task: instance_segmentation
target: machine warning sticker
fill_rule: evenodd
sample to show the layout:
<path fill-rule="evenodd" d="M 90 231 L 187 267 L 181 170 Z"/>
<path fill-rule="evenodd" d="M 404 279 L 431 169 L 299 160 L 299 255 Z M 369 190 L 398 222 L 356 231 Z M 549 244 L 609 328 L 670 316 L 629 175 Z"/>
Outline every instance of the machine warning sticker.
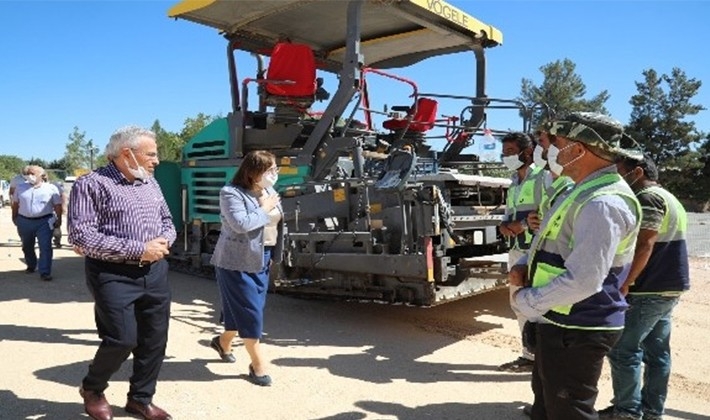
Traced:
<path fill-rule="evenodd" d="M 345 189 L 341 188 L 339 189 L 334 189 L 333 192 L 333 198 L 335 202 L 341 202 L 346 200 Z"/>

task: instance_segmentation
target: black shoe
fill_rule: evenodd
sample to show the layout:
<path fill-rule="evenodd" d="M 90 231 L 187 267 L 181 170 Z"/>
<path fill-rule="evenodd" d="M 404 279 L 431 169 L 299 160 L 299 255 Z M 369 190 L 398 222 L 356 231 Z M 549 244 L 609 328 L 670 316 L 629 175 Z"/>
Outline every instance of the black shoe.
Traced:
<path fill-rule="evenodd" d="M 31 274 L 35 272 L 35 268 L 31 268 L 30 267 L 26 268 L 24 272 L 27 274 Z"/>
<path fill-rule="evenodd" d="M 224 351 L 220 344 L 220 338 L 221 337 L 217 336 L 212 339 L 210 343 L 210 347 L 217 351 L 222 361 L 229 363 L 236 363 L 236 358 L 231 352 L 227 353 Z"/>
<path fill-rule="evenodd" d="M 264 375 L 260 376 L 256 375 L 253 368 L 251 364 L 249 366 L 249 378 L 251 382 L 257 385 L 262 386 L 269 386 L 273 383 L 269 375 Z"/>
<path fill-rule="evenodd" d="M 49 274 L 41 274 L 40 277 L 43 281 L 51 281 L 53 279 L 51 275 Z"/>
<path fill-rule="evenodd" d="M 598 410 L 598 414 L 600 418 L 600 419 L 609 418 L 613 417 L 615 412 L 614 406 L 612 405 L 600 410 Z"/>
<path fill-rule="evenodd" d="M 597 411 L 600 419 L 619 420 L 641 420 L 642 416 L 636 416 L 632 414 L 628 413 L 624 413 L 616 410 L 613 405 Z M 644 415 L 643 418 L 647 418 Z"/>
<path fill-rule="evenodd" d="M 534 365 L 534 361 L 523 357 L 520 357 L 515 360 L 504 364 L 499 366 L 498 369 L 500 371 L 519 373 L 532 372 Z"/>

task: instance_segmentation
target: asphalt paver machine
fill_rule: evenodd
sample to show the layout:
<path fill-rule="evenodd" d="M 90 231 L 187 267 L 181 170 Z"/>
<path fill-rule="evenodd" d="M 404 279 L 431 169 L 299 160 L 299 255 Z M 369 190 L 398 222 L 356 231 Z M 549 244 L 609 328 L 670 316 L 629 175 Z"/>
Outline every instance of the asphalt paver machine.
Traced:
<path fill-rule="evenodd" d="M 179 189 L 174 205 L 180 238 L 171 254 L 171 264 L 178 269 L 209 274 L 209 260 L 219 234 L 219 189 L 234 176 L 243 156 L 251 150 L 268 150 L 276 155 L 280 173 L 277 188 L 281 192 L 287 230 L 283 263 L 271 268 L 273 291 L 315 297 L 373 300 L 430 306 L 505 286 L 505 247 L 496 229 L 503 216 L 508 178 L 483 175 L 478 155 L 462 153 L 483 132 L 489 111 L 496 108 L 524 109 L 518 102 L 488 98 L 485 91 L 485 50 L 503 43 L 499 30 L 440 0 L 321 0 L 313 1 L 291 0 L 248 1 L 234 0 L 187 0 L 173 6 L 168 15 L 214 28 L 227 40 L 228 75 L 232 101 L 230 113 L 207 126 L 185 145 L 181 165 L 172 175 L 159 177 L 163 189 Z M 472 68 L 476 91 L 469 94 L 422 93 L 416 83 L 393 72 L 431 58 L 452 53 L 470 53 Z M 411 97 L 386 98 L 403 104 L 375 111 L 367 81 L 374 77 L 409 86 Z M 237 51 L 254 60 L 254 74 L 238 75 Z M 461 112 L 452 116 L 441 116 L 439 111 L 445 103 Z M 319 72 L 337 81 L 331 95 Z M 432 150 L 431 138 L 445 139 L 442 151 Z M 312 111 L 320 102 L 323 111 Z"/>

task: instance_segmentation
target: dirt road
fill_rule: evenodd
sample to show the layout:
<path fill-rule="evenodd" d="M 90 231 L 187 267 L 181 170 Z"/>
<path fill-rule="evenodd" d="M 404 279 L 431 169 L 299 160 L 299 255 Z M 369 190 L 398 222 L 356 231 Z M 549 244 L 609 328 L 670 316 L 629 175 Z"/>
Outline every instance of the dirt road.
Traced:
<path fill-rule="evenodd" d="M 309 301 L 271 294 L 267 301 L 265 350 L 272 363 L 273 387 L 263 389 L 246 381 L 248 359 L 242 346 L 235 347 L 237 364 L 222 364 L 207 343 L 217 331 L 216 287 L 213 281 L 172 273 L 173 303 L 169 344 L 155 402 L 170 411 L 176 419 L 236 418 L 241 419 L 525 419 L 519 407 L 530 400 L 529 375 L 496 372 L 496 366 L 515 357 L 517 345 L 516 324 L 507 305 L 507 292 L 499 291 L 430 309 L 351 302 Z M 0 419 L 86 419 L 77 389 L 98 343 L 93 323 L 92 304 L 84 284 L 82 259 L 65 248 L 56 252 L 53 282 L 42 282 L 36 274 L 25 274 L 16 233 L 6 209 L 0 210 Z M 666 419 L 710 419 L 710 360 L 706 344 L 710 326 L 710 259 L 693 260 L 693 287 L 676 310 L 673 340 L 674 365 Z M 132 418 L 123 412 L 131 365 L 129 360 L 115 377 L 106 393 L 117 419 Z M 607 367 L 600 383 L 599 407 L 606 407 L 611 391 Z"/>

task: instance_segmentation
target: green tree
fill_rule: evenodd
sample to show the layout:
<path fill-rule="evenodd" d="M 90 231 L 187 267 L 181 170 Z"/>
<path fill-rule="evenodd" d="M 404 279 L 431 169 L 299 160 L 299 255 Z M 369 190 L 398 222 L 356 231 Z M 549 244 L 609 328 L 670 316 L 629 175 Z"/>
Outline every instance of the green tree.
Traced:
<path fill-rule="evenodd" d="M 178 135 L 180 139 L 181 145 L 180 147 L 182 147 L 200 131 L 215 120 L 219 118 L 219 116 L 215 116 L 209 115 L 203 113 L 199 113 L 195 118 L 187 118 L 184 122 L 183 127 L 181 131 Z"/>
<path fill-rule="evenodd" d="M 45 170 L 48 166 L 48 162 L 40 158 L 31 157 L 27 163 L 29 165 L 34 165 L 42 167 Z"/>
<path fill-rule="evenodd" d="M 702 82 L 698 80 L 687 77 L 684 71 L 674 67 L 670 75 L 664 74 L 660 75 L 653 69 L 643 70 L 644 81 L 636 82 L 637 94 L 633 95 L 629 102 L 633 106 L 627 130 L 645 149 L 654 159 L 659 166 L 664 167 L 671 161 L 690 152 L 690 146 L 702 140 L 703 134 L 696 129 L 695 122 L 688 119 L 705 109 L 702 105 L 692 103 L 693 97 L 697 94 Z"/>
<path fill-rule="evenodd" d="M 703 166 L 702 170 L 702 174 L 705 179 L 710 179 L 710 133 L 706 133 L 705 136 L 706 136 L 702 144 L 698 149 L 697 152 L 699 155 L 699 160 Z M 707 187 L 710 188 L 710 186 Z"/>
<path fill-rule="evenodd" d="M 63 180 L 67 175 L 65 158 L 57 159 L 51 161 L 44 167 L 49 177 L 50 181 Z"/>
<path fill-rule="evenodd" d="M 4 179 L 8 181 L 20 173 L 22 169 L 27 163 L 21 158 L 17 156 L 9 155 L 0 155 L 0 179 Z"/>
<path fill-rule="evenodd" d="M 195 135 L 205 127 L 220 117 L 219 115 L 208 115 L 203 113 L 199 113 L 193 118 L 186 118 L 183 124 L 183 127 L 179 133 L 171 132 L 164 129 L 157 119 L 153 124 L 151 129 L 156 135 L 160 159 L 166 161 L 180 161 L 182 158 L 182 149 Z"/>
<path fill-rule="evenodd" d="M 692 102 L 702 84 L 700 80 L 690 78 L 680 68 L 673 68 L 670 74 L 658 74 L 653 68 L 642 71 L 644 80 L 636 83 L 637 92 L 629 101 L 632 106 L 632 110 L 629 123 L 626 128 L 627 132 L 638 141 L 659 167 L 661 182 L 671 191 L 683 198 L 707 200 L 709 178 L 705 160 L 708 150 L 707 134 L 699 131 L 691 118 L 706 108 L 701 105 Z M 699 144 L 705 138 L 705 144 Z"/>
<path fill-rule="evenodd" d="M 62 159 L 56 159 L 49 162 L 48 161 L 47 167 L 48 169 L 59 170 L 66 170 L 67 164 L 65 158 L 60 158 Z"/>
<path fill-rule="evenodd" d="M 581 78 L 576 72 L 576 64 L 568 58 L 562 59 L 544 65 L 539 69 L 544 77 L 541 85 L 536 85 L 531 79 L 523 78 L 521 84 L 521 93 L 519 99 L 528 109 L 533 109 L 530 128 L 536 129 L 545 119 L 550 117 L 544 109 L 536 106 L 540 104 L 546 104 L 552 116 L 562 116 L 567 113 L 575 111 L 590 111 L 606 113 L 605 103 L 610 96 L 606 89 L 589 99 L 585 99 L 587 92 L 586 87 Z"/>
<path fill-rule="evenodd" d="M 68 140 L 63 158 L 66 164 L 66 169 L 70 173 L 78 169 L 90 169 L 92 165 L 91 153 L 91 149 L 94 148 L 93 144 L 93 140 L 87 140 L 85 131 L 79 131 L 79 127 L 75 126 L 72 133 L 68 135 Z"/>
<path fill-rule="evenodd" d="M 156 139 L 160 160 L 169 161 L 175 161 L 177 162 L 181 160 L 181 150 L 183 145 L 178 135 L 178 134 L 165 130 L 157 118 L 150 129 L 156 134 Z"/>
<path fill-rule="evenodd" d="M 95 161 L 93 167 L 95 168 L 102 167 L 107 165 L 109 161 L 105 154 L 101 153 L 100 153 L 94 157 Z"/>

